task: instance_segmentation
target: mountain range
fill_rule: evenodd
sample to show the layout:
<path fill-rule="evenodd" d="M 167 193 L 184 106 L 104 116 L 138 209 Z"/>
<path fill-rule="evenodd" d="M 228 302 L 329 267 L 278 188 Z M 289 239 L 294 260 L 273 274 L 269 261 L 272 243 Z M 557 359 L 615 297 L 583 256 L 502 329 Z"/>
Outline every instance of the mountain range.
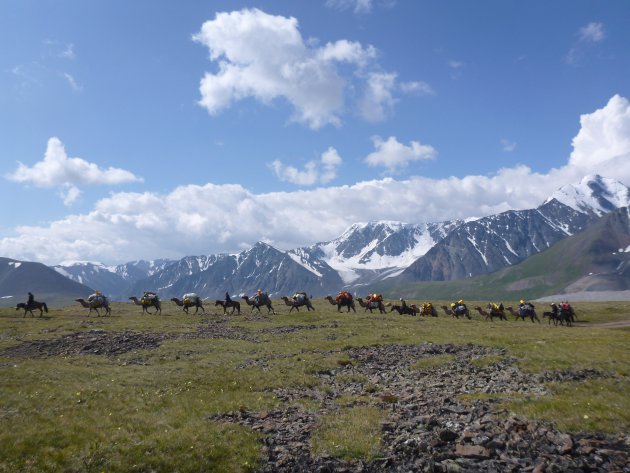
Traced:
<path fill-rule="evenodd" d="M 233 295 L 254 293 L 260 287 L 275 297 L 303 290 L 317 296 L 334 293 L 343 288 L 359 293 L 370 291 L 372 287 L 395 288 L 408 288 L 441 282 L 468 280 L 516 266 L 568 238 L 584 232 L 605 216 L 630 204 L 630 189 L 620 182 L 596 175 L 584 177 L 580 182 L 560 188 L 535 209 L 513 210 L 475 219 L 416 224 L 385 221 L 352 224 L 339 238 L 306 247 L 283 251 L 261 242 L 238 254 L 187 256 L 179 260 L 135 261 L 112 267 L 92 262 L 65 263 L 53 268 L 60 274 L 76 282 L 110 295 L 114 299 L 125 300 L 146 290 L 155 290 L 164 298 L 179 297 L 186 292 L 195 292 L 205 298 L 223 298 L 226 290 Z M 607 284 L 612 288 L 624 285 L 609 279 Z M 0 297 L 5 292 L 0 284 Z"/>

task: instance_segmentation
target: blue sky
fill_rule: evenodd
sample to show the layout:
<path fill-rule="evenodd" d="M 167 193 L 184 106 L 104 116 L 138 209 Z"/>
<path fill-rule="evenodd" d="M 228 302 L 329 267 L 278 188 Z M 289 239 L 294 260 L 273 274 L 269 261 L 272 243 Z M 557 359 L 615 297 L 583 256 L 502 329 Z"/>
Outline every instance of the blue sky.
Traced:
<path fill-rule="evenodd" d="M 62 1 L 6 0 L 0 4 L 0 160 L 2 220 L 0 224 L 0 255 L 54 264 L 66 260 L 100 260 L 108 263 L 240 250 L 262 239 L 283 249 L 333 238 L 354 222 L 381 219 L 418 222 L 470 217 L 538 205 L 557 188 L 596 171 L 630 185 L 630 27 L 630 4 L 625 1 L 437 1 L 351 0 L 294 1 Z"/>

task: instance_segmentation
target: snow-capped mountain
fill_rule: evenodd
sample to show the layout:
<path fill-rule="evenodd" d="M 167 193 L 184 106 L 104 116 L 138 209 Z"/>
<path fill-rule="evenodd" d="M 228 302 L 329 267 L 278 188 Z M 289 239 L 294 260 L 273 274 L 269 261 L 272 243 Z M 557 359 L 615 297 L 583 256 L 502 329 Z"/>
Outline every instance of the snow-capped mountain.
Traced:
<path fill-rule="evenodd" d="M 190 265 L 190 260 L 194 257 L 188 257 L 168 266 L 161 271 L 146 279 L 137 282 L 131 289 L 137 293 L 147 290 L 156 290 L 164 297 L 180 297 L 187 292 L 195 292 L 202 297 L 222 299 L 226 291 L 233 295 L 252 294 L 259 288 L 270 293 L 274 297 L 285 295 L 289 296 L 297 291 L 308 291 L 317 295 L 330 293 L 341 287 L 342 281 L 334 270 L 321 261 L 315 262 L 312 266 L 308 261 L 308 256 L 300 257 L 298 252 L 284 252 L 265 243 L 259 242 L 251 248 L 238 254 L 223 254 L 197 258 L 198 261 L 204 261 L 203 268 L 198 265 Z"/>
<path fill-rule="evenodd" d="M 452 230 L 462 223 L 461 221 L 420 224 L 413 224 L 389 221 L 352 224 L 341 236 L 333 240 L 297 250 L 293 250 L 309 256 L 310 261 L 323 261 L 338 272 L 345 284 L 366 284 L 399 274 L 414 261 L 424 254 Z"/>
<path fill-rule="evenodd" d="M 538 208 L 518 211 L 509 211 L 465 223 L 459 226 L 412 264 L 401 275 L 402 280 L 454 280 L 491 272 L 519 262 L 551 246 L 562 239 L 581 231 L 603 214 L 630 205 L 630 189 L 617 181 L 596 176 L 587 176 L 579 184 L 565 186 L 558 190 Z"/>
<path fill-rule="evenodd" d="M 115 266 L 108 266 L 98 262 L 79 261 L 75 262 L 66 262 L 53 267 L 57 272 L 77 282 L 96 289 L 114 299 L 126 299 L 129 287 L 137 281 L 144 279 L 162 270 L 172 262 L 171 260 L 161 259 L 160 260 L 150 261 L 139 260 Z"/>
<path fill-rule="evenodd" d="M 545 203 L 555 200 L 579 212 L 586 213 L 593 213 L 598 216 L 615 210 L 615 209 L 627 206 L 630 201 L 630 188 L 618 181 L 597 175 L 587 175 L 577 184 L 565 185 L 552 194 Z"/>

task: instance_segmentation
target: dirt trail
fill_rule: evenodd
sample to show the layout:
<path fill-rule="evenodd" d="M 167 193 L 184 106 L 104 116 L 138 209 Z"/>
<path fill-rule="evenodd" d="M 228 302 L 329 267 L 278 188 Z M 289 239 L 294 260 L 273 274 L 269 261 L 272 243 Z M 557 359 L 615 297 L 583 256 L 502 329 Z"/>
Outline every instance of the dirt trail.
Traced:
<path fill-rule="evenodd" d="M 603 323 L 589 324 L 577 322 L 574 325 L 578 327 L 599 328 L 623 328 L 630 327 L 630 320 L 620 320 L 622 321 L 607 322 Z"/>

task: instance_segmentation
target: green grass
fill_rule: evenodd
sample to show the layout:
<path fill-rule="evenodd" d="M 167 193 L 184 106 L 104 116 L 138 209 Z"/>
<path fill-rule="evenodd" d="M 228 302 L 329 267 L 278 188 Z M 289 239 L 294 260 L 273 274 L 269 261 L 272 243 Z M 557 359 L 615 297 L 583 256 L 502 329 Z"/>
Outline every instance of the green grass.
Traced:
<path fill-rule="evenodd" d="M 386 413 L 375 407 L 361 406 L 348 409 L 322 417 L 312 436 L 313 451 L 315 455 L 325 454 L 347 460 L 362 459 L 368 461 L 378 456 L 380 449 L 380 430 L 381 422 L 386 418 Z"/>
<path fill-rule="evenodd" d="M 319 374 L 341 369 L 336 383 L 362 385 L 360 393 L 335 400 L 339 411 L 321 417 L 313 437 L 313 451 L 341 457 L 369 459 L 379 455 L 381 422 L 387 415 L 387 406 L 397 396 L 351 370 L 358 363 L 345 350 L 370 345 L 432 343 L 475 344 L 506 349 L 506 356 L 515 358 L 520 369 L 533 373 L 548 370 L 597 369 L 612 377 L 550 386 L 552 395 L 539 398 L 498 396 L 509 409 L 526 417 L 548 421 L 568 430 L 621 433 L 629 430 L 630 329 L 593 328 L 599 323 L 630 319 L 630 303 L 575 303 L 582 327 L 565 328 L 527 322 L 485 322 L 477 316 L 471 321 L 443 317 L 422 319 L 409 316 L 339 313 L 325 301 L 315 301 L 316 312 L 292 314 L 278 303 L 279 316 L 252 316 L 248 309 L 224 322 L 251 340 L 180 338 L 165 340 L 157 349 L 137 350 L 112 357 L 89 355 L 28 359 L 0 355 L 0 472 L 105 471 L 249 471 L 261 466 L 261 433 L 238 425 L 215 422 L 208 417 L 236 410 L 258 412 L 287 406 L 275 397 L 273 389 L 294 387 L 325 391 Z M 47 318 L 24 318 L 13 309 L 0 309 L 0 349 L 39 339 L 54 339 L 78 332 L 90 331 L 186 334 L 224 319 L 221 313 L 189 317 L 167 302 L 161 316 L 143 316 L 138 308 L 129 304 L 114 304 L 112 317 L 88 317 L 80 307 L 52 308 Z M 413 362 L 414 369 L 429 370 L 454 361 L 451 355 L 429 356 Z M 317 413 L 321 406 L 312 399 L 298 399 L 289 403 L 309 412 Z M 497 362 L 499 358 L 489 356 L 472 361 L 480 367 Z M 269 331 L 296 325 L 307 327 L 286 333 Z M 471 306 L 485 302 L 467 301 Z"/>

